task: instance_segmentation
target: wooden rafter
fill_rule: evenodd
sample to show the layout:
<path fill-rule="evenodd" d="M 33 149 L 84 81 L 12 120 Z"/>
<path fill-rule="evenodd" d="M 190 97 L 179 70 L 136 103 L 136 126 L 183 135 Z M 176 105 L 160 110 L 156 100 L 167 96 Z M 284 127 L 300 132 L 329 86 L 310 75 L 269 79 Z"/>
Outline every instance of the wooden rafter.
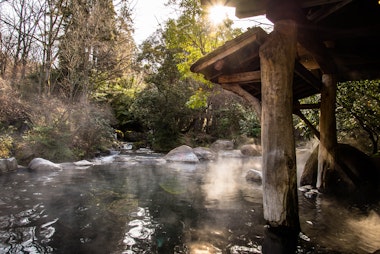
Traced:
<path fill-rule="evenodd" d="M 267 35 L 262 29 L 257 28 L 253 29 L 247 31 L 247 32 L 236 38 L 232 41 L 228 42 L 223 46 L 219 48 L 215 51 L 210 53 L 207 58 L 203 58 L 199 60 L 191 67 L 191 71 L 196 72 L 200 72 L 209 66 L 213 66 L 214 69 L 218 71 L 222 68 L 224 63 L 223 59 L 237 52 L 243 48 L 251 45 L 255 44 L 259 45 L 263 43 Z"/>
<path fill-rule="evenodd" d="M 218 83 L 224 84 L 233 83 L 243 84 L 246 83 L 252 83 L 260 82 L 261 80 L 261 72 L 259 71 L 250 71 L 252 72 L 234 73 L 236 74 L 227 75 L 223 75 L 219 76 L 218 81 Z"/>
<path fill-rule="evenodd" d="M 346 5 L 353 1 L 351 0 L 345 0 L 347 1 L 342 1 L 327 9 L 328 8 L 322 8 L 319 10 L 313 13 L 308 15 L 307 18 L 312 21 L 317 22 L 325 18 L 335 12 L 342 8 Z"/>
<path fill-rule="evenodd" d="M 295 63 L 295 68 L 294 70 L 296 74 L 304 80 L 317 91 L 320 92 L 322 86 L 322 82 L 316 77 L 308 70 L 301 64 L 297 61 Z"/>

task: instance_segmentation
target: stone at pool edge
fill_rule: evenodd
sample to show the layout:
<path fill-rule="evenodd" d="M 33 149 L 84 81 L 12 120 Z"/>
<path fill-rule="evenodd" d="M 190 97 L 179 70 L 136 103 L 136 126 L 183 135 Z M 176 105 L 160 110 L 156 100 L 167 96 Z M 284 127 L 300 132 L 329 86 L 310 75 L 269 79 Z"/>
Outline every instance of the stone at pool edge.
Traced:
<path fill-rule="evenodd" d="M 5 173 L 17 170 L 18 169 L 18 165 L 17 160 L 13 157 L 5 159 L 0 159 L 0 174 L 3 173 Z"/>
<path fill-rule="evenodd" d="M 195 163 L 199 162 L 199 160 L 197 156 L 191 147 L 186 145 L 182 145 L 172 150 L 167 154 L 164 157 L 165 160 L 169 161 L 178 162 Z"/>
<path fill-rule="evenodd" d="M 254 169 L 249 169 L 247 172 L 245 177 L 247 181 L 250 181 L 258 183 L 262 183 L 262 172 Z"/>
<path fill-rule="evenodd" d="M 49 171 L 57 171 L 62 170 L 62 166 L 58 164 L 52 162 L 48 160 L 41 158 L 35 158 L 29 163 L 28 167 L 30 170 Z"/>

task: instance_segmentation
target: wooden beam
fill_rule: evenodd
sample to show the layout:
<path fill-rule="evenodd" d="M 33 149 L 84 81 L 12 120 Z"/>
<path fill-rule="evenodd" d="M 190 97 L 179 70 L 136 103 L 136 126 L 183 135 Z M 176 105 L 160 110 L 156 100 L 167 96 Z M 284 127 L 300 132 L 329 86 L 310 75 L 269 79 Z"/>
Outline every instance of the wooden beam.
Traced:
<path fill-rule="evenodd" d="M 235 13 L 236 17 L 241 18 L 246 18 L 261 15 L 266 13 L 266 7 L 265 3 L 268 1 L 258 0 L 234 0 L 220 1 L 218 2 L 225 2 L 227 6 L 232 6 L 237 8 Z M 302 8 L 306 8 L 341 2 L 343 0 L 302 0 L 304 1 L 299 1 Z M 217 2 L 219 0 L 201 0 L 201 3 L 205 5 L 209 5 Z"/>
<path fill-rule="evenodd" d="M 342 8 L 349 3 L 353 1 L 351 0 L 346 0 L 338 3 L 331 7 L 326 10 L 326 8 L 319 9 L 319 10 L 307 16 L 308 20 L 310 20 L 314 22 L 317 22 L 325 18 L 335 12 Z"/>
<path fill-rule="evenodd" d="M 252 72 L 234 73 L 236 74 L 227 75 L 223 75 L 219 76 L 218 81 L 218 83 L 224 84 L 231 83 L 240 83 L 238 84 L 246 83 L 255 82 L 253 83 L 260 82 L 261 80 L 261 72 L 259 71 L 250 71 Z"/>
<path fill-rule="evenodd" d="M 297 61 L 295 63 L 295 68 L 294 72 L 300 77 L 304 80 L 317 91 L 320 92 L 322 87 L 322 82 L 316 77 L 308 70 L 301 64 Z"/>
<path fill-rule="evenodd" d="M 294 109 L 296 113 L 298 111 L 296 110 L 307 109 L 319 109 L 321 104 L 320 103 L 310 104 L 300 104 L 298 103 L 294 105 Z"/>
<path fill-rule="evenodd" d="M 308 0 L 306 1 L 302 1 L 301 3 L 301 7 L 305 8 L 317 6 L 328 4 L 336 3 L 338 2 L 342 2 L 342 0 Z"/>

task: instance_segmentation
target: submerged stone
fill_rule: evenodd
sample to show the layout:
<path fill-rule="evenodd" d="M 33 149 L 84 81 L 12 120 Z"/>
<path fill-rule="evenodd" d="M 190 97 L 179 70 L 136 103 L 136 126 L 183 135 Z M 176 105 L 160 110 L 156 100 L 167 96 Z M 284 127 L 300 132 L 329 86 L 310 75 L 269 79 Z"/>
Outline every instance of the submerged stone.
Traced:
<path fill-rule="evenodd" d="M 222 150 L 224 151 L 219 151 L 218 154 L 219 157 L 222 157 L 227 158 L 225 157 L 232 158 L 243 158 L 244 156 L 240 150 Z"/>
<path fill-rule="evenodd" d="M 73 165 L 81 167 L 92 166 L 95 164 L 86 160 L 81 160 L 73 163 L 75 164 Z"/>

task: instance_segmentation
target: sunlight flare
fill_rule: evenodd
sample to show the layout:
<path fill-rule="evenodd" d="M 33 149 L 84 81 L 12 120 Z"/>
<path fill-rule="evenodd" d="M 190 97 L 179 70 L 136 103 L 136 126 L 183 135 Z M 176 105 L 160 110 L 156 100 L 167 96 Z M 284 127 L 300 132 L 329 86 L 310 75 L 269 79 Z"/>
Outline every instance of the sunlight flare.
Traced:
<path fill-rule="evenodd" d="M 214 5 L 209 8 L 209 18 L 211 22 L 215 24 L 219 24 L 223 22 L 226 18 L 230 18 L 234 16 L 234 8 L 221 5 Z"/>

